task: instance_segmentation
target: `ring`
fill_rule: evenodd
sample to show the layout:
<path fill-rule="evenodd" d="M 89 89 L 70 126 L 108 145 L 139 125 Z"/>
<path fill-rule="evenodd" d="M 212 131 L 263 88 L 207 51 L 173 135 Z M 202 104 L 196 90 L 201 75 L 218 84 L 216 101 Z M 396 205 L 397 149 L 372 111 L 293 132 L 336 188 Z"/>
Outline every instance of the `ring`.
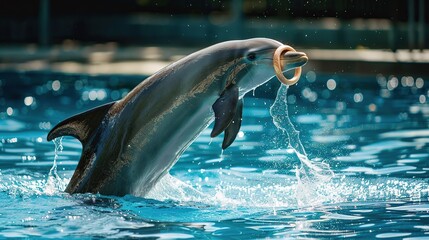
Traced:
<path fill-rule="evenodd" d="M 288 51 L 291 51 L 296 52 L 296 50 L 290 46 L 288 45 L 282 45 L 276 49 L 275 54 L 274 52 L 273 62 L 275 73 L 280 82 L 286 85 L 292 85 L 296 83 L 297 83 L 300 78 L 302 70 L 302 67 L 299 67 L 295 68 L 295 72 L 293 77 L 291 79 L 287 79 L 284 75 L 282 70 L 284 66 L 283 65 L 281 59 L 282 54 Z"/>

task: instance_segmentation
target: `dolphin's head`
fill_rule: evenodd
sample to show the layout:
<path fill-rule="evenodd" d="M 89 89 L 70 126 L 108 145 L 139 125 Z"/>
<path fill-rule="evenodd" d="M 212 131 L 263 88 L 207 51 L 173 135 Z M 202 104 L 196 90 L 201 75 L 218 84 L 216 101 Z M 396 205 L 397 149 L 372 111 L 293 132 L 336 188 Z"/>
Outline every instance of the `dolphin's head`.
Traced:
<path fill-rule="evenodd" d="M 295 83 L 298 79 L 301 71 L 300 67 L 304 65 L 308 59 L 305 53 L 297 52 L 291 47 L 274 40 L 265 38 L 256 38 L 245 40 L 224 42 L 213 46 L 202 51 L 196 54 L 199 56 L 198 63 L 203 66 L 208 66 L 209 72 L 208 79 L 216 79 L 211 86 L 214 86 L 214 92 L 218 97 L 212 106 L 215 117 L 215 123 L 210 137 L 215 137 L 224 131 L 224 140 L 222 144 L 223 149 L 227 148 L 234 140 L 240 128 L 241 124 L 243 103 L 241 99 L 246 93 L 266 82 L 276 75 L 281 82 L 289 85 Z M 282 73 L 289 70 L 297 68 L 294 78 L 288 80 Z"/>
<path fill-rule="evenodd" d="M 275 52 L 279 47 L 283 46 L 283 44 L 275 40 L 263 38 L 257 38 L 243 41 L 244 48 L 242 50 L 241 62 L 246 64 L 246 69 L 237 76 L 237 82 L 240 91 L 240 95 L 243 95 L 247 92 L 263 84 L 275 76 L 274 62 Z M 287 51 L 280 55 L 281 65 L 283 66 L 282 73 L 302 66 L 307 63 L 308 58 L 305 53 L 301 52 Z"/>
<path fill-rule="evenodd" d="M 275 61 L 274 57 L 277 49 L 284 45 L 276 40 L 265 38 L 253 38 L 253 39 L 225 42 L 224 48 L 230 51 L 230 54 L 233 55 L 233 62 L 234 62 L 226 75 L 223 85 L 223 89 L 219 89 L 221 92 L 231 84 L 236 84 L 239 89 L 239 95 L 242 96 L 246 93 L 270 80 L 276 74 L 274 69 Z M 282 67 L 282 73 L 302 66 L 309 60 L 304 52 L 286 51 L 280 55 L 280 59 Z"/>

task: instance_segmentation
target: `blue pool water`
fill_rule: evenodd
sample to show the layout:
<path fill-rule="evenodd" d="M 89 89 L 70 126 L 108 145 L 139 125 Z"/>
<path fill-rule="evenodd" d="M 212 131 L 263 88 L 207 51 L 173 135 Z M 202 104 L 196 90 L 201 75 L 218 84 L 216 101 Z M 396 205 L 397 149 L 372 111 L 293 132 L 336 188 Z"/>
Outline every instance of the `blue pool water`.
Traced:
<path fill-rule="evenodd" d="M 56 158 L 54 143 L 46 141 L 47 132 L 59 121 L 71 115 L 106 102 L 119 99 L 142 79 L 138 76 L 105 76 L 73 75 L 39 72 L 0 72 L 0 237 L 71 238 L 125 237 L 170 239 L 195 238 L 253 239 L 270 238 L 384 238 L 429 239 L 429 127 L 428 82 L 423 76 L 354 76 L 342 74 L 321 74 L 308 70 L 297 85 L 289 88 L 287 98 L 290 119 L 298 131 L 309 160 L 295 152 L 290 146 L 296 147 L 296 141 L 289 142 L 287 134 L 276 128 L 269 112 L 278 88 L 276 80 L 246 96 L 242 128 L 236 141 L 225 152 L 221 151 L 221 137 L 210 139 L 210 127 L 193 143 L 166 177 L 145 197 L 134 196 L 114 197 L 90 194 L 70 195 L 62 192 L 70 178 L 80 157 L 81 144 L 72 138 L 64 137 Z M 55 157 L 57 164 L 56 172 L 52 167 Z"/>

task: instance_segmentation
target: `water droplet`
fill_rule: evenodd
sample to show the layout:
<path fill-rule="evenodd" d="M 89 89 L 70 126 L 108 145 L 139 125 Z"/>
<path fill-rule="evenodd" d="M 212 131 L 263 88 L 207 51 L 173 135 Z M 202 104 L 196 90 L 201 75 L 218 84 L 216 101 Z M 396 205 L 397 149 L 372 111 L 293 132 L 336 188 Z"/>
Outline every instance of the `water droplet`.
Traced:
<path fill-rule="evenodd" d="M 7 115 L 12 116 L 14 111 L 12 107 L 8 107 L 6 111 Z"/>
<path fill-rule="evenodd" d="M 97 91 L 95 90 L 91 90 L 88 95 L 89 100 L 93 101 L 97 99 Z"/>
<path fill-rule="evenodd" d="M 48 176 L 48 178 L 45 189 L 45 193 L 49 194 L 53 194 L 58 191 L 62 191 L 65 186 L 63 186 L 64 184 L 62 181 L 61 177 L 58 175 L 57 171 L 57 167 L 58 153 L 63 151 L 63 147 L 62 142 L 63 137 L 59 137 L 59 138 L 54 139 L 55 150 L 54 151 L 54 160 L 53 165 L 50 170 Z"/>
<path fill-rule="evenodd" d="M 24 104 L 27 106 L 29 106 L 33 104 L 34 100 L 35 99 L 31 96 L 28 96 L 24 98 Z"/>
<path fill-rule="evenodd" d="M 354 102 L 358 103 L 363 101 L 363 94 L 361 93 L 355 93 L 353 98 L 354 100 Z"/>
<path fill-rule="evenodd" d="M 329 79 L 327 82 L 327 88 L 332 91 L 333 90 L 336 88 L 336 81 L 333 79 Z"/>
<path fill-rule="evenodd" d="M 306 73 L 306 77 L 307 81 L 311 83 L 315 81 L 316 79 L 316 73 L 313 71 L 309 71 Z"/>
<path fill-rule="evenodd" d="M 374 112 L 377 110 L 377 106 L 373 103 L 371 103 L 368 107 L 369 111 Z"/>
<path fill-rule="evenodd" d="M 424 80 L 421 78 L 417 78 L 415 82 L 416 87 L 418 88 L 422 88 L 424 85 Z"/>
<path fill-rule="evenodd" d="M 238 138 L 243 138 L 245 134 L 244 133 L 243 131 L 239 131 L 238 136 L 237 134 Z"/>
<path fill-rule="evenodd" d="M 107 95 L 106 91 L 103 89 L 101 89 L 97 91 L 97 99 L 101 101 L 105 99 Z"/>
<path fill-rule="evenodd" d="M 58 91 L 61 87 L 61 82 L 58 80 L 56 80 L 52 82 L 52 90 L 54 91 Z"/>
<path fill-rule="evenodd" d="M 388 90 L 392 91 L 394 89 L 397 87 L 398 87 L 399 81 L 398 82 L 398 78 L 395 77 L 391 77 L 391 79 L 387 82 L 387 86 Z"/>

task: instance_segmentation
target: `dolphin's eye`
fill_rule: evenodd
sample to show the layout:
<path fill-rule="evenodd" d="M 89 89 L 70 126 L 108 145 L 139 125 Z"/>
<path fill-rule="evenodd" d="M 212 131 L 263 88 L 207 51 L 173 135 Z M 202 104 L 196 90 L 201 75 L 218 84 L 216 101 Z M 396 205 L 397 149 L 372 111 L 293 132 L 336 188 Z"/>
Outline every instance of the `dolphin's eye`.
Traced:
<path fill-rule="evenodd" d="M 247 54 L 247 59 L 251 61 L 255 60 L 256 58 L 256 54 L 253 52 Z"/>

